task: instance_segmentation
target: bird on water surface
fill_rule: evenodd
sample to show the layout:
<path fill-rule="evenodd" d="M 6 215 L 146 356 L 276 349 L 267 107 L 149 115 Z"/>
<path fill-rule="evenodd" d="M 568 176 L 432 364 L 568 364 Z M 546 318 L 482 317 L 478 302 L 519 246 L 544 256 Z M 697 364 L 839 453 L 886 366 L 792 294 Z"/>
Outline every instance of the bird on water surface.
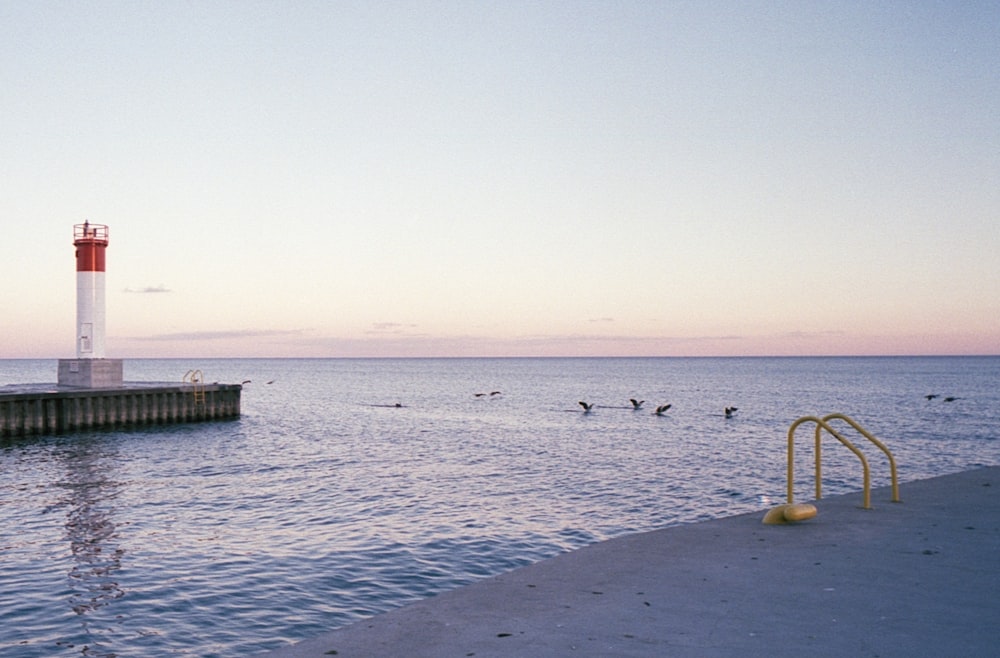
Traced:
<path fill-rule="evenodd" d="M 630 401 L 633 406 L 634 409 L 638 410 L 642 405 L 645 401 L 643 400 L 637 400 L 634 398 L 630 398 Z"/>
<path fill-rule="evenodd" d="M 578 404 L 583 407 L 585 413 L 589 413 L 592 409 L 594 405 L 593 403 L 588 404 L 588 403 L 583 401 L 579 401 Z"/>
<path fill-rule="evenodd" d="M 658 406 L 655 411 L 655 415 L 663 415 L 663 413 L 670 409 L 673 404 L 667 404 Z"/>

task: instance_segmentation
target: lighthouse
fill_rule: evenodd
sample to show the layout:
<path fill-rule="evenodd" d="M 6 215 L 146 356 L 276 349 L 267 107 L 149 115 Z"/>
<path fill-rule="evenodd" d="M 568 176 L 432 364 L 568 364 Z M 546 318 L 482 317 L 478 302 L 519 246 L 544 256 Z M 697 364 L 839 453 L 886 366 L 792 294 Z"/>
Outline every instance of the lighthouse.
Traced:
<path fill-rule="evenodd" d="M 77 358 L 104 359 L 105 307 L 105 253 L 108 242 L 108 226 L 92 224 L 85 220 L 84 224 L 74 226 L 74 245 L 76 249 L 77 319 L 76 350 Z"/>
<path fill-rule="evenodd" d="M 109 241 L 108 226 L 86 222 L 74 226 L 74 240 L 76 263 L 76 359 L 59 359 L 58 385 L 89 388 L 122 386 L 122 359 L 105 359 L 105 285 L 106 251 Z"/>

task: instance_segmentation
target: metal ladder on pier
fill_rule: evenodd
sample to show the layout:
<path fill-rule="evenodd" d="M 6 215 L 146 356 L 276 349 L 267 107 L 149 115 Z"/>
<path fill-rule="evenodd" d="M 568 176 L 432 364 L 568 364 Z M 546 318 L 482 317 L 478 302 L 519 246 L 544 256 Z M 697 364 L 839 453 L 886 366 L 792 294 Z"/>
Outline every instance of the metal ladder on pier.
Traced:
<path fill-rule="evenodd" d="M 201 370 L 190 370 L 183 376 L 183 382 L 191 386 L 193 399 L 195 405 L 204 405 L 205 401 L 205 392 L 203 376 Z"/>

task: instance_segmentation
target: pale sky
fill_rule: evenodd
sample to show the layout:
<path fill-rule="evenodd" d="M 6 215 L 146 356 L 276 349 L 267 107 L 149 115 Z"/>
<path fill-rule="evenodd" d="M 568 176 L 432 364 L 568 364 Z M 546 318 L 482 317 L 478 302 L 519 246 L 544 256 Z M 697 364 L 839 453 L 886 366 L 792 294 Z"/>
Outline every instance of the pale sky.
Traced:
<path fill-rule="evenodd" d="M 0 0 L 0 358 L 74 357 L 75 297 L 73 226 L 86 220 L 111 227 L 107 261 L 107 357 L 999 354 L 1000 343 L 1000 2 L 611 2 L 88 1 Z"/>

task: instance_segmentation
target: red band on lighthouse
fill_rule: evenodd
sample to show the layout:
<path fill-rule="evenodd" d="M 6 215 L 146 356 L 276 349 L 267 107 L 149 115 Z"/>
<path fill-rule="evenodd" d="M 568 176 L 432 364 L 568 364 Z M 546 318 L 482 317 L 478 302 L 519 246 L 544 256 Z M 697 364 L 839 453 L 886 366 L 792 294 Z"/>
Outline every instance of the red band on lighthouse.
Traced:
<path fill-rule="evenodd" d="M 77 272 L 105 272 L 105 250 L 108 244 L 108 227 L 104 225 L 91 225 L 88 221 L 83 224 L 74 226 L 74 243 L 76 249 Z"/>

